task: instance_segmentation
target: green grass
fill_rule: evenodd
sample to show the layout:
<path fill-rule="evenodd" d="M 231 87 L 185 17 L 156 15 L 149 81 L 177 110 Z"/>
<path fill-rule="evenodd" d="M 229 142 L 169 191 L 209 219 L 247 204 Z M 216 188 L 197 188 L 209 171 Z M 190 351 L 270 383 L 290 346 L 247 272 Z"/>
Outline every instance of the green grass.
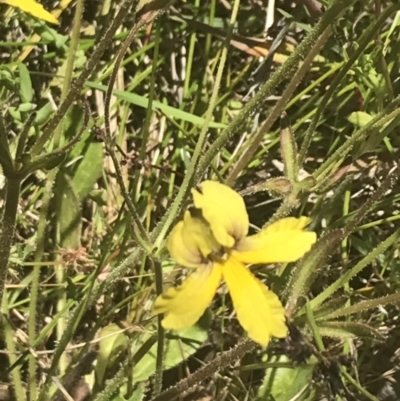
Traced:
<path fill-rule="evenodd" d="M 1 8 L 5 28 L 0 32 L 0 87 L 2 110 L 0 117 L 0 207 L 3 215 L 0 239 L 0 401 L 3 389 L 13 400 L 83 400 L 85 393 L 93 401 L 198 399 L 275 401 L 304 400 L 386 400 L 385 391 L 399 398 L 399 306 L 400 297 L 398 160 L 399 156 L 399 62 L 398 53 L 400 4 L 376 0 L 276 2 L 273 24 L 262 47 L 254 47 L 264 36 L 266 4 L 246 0 L 149 3 L 135 14 L 133 2 L 92 2 L 79 0 L 62 11 L 59 26 L 47 25 L 15 9 Z M 296 264 L 254 267 L 253 272 L 278 294 L 285 305 L 291 334 L 284 340 L 274 340 L 265 351 L 247 339 L 234 316 L 230 298 L 222 290 L 198 324 L 179 333 L 165 332 L 150 310 L 158 292 L 188 273 L 170 259 L 165 242 L 169 232 L 190 204 L 190 188 L 205 178 L 224 181 L 243 194 L 254 229 L 287 215 L 308 215 L 320 241 Z M 270 46 L 276 52 L 263 60 L 253 54 Z M 325 6 L 320 19 L 308 8 L 310 3 Z M 42 1 L 49 11 L 54 2 Z"/>

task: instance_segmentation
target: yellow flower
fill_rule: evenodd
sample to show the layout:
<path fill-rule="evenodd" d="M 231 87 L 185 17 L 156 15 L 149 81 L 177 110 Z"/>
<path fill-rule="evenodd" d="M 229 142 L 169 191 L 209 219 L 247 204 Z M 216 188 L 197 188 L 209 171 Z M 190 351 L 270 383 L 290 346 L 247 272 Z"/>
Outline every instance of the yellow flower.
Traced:
<path fill-rule="evenodd" d="M 41 4 L 34 0 L 0 0 L 0 3 L 4 3 L 9 5 L 13 7 L 19 8 L 25 12 L 29 13 L 35 17 L 54 24 L 58 24 L 58 20 L 52 14 L 45 10 Z"/>
<path fill-rule="evenodd" d="M 227 285 L 240 323 L 247 332 L 249 337 L 263 346 L 268 346 L 271 336 L 282 338 L 287 334 L 284 309 L 276 294 L 269 290 L 267 286 L 255 277 L 244 264 L 258 263 L 291 262 L 295 261 L 304 255 L 316 240 L 316 233 L 303 230 L 309 221 L 307 217 L 281 219 L 254 235 L 248 236 L 249 222 L 243 198 L 228 186 L 212 181 L 205 181 L 197 188 L 192 190 L 193 199 L 195 208 L 185 213 L 184 218 L 173 229 L 168 240 L 168 248 L 175 261 L 184 266 L 198 268 L 178 288 L 171 287 L 156 299 L 153 310 L 155 314 L 164 313 L 163 327 L 169 329 L 182 329 L 195 324 L 210 304 L 222 279 Z"/>

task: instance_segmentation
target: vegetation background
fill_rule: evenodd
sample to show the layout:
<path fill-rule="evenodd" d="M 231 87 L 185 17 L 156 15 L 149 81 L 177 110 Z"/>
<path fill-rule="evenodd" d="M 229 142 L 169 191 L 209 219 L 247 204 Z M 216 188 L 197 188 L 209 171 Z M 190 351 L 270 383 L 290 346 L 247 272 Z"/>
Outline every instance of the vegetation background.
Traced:
<path fill-rule="evenodd" d="M 0 142 L 2 230 L 0 236 L 0 400 L 90 400 L 99 401 L 174 400 L 350 400 L 399 401 L 400 331 L 399 193 L 397 162 L 399 155 L 399 99 L 400 2 L 380 0 L 224 0 L 150 1 L 42 0 L 42 4 L 59 20 L 58 25 L 35 18 L 17 8 L 1 4 L 0 59 Z M 169 230 L 189 204 L 189 189 L 205 177 L 224 181 L 243 193 L 254 229 L 288 214 L 309 216 L 320 240 L 298 264 L 254 267 L 256 274 L 278 293 L 286 306 L 291 335 L 262 350 L 246 338 L 232 311 L 231 301 L 222 288 L 209 311 L 196 326 L 178 333 L 165 333 L 150 309 L 157 293 L 188 272 L 171 261 L 164 244 Z"/>

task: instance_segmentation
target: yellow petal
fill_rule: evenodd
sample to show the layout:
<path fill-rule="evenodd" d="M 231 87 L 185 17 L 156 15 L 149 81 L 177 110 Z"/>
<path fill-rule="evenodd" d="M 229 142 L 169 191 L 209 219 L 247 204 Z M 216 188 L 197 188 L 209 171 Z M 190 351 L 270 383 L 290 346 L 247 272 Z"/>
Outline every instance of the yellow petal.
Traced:
<path fill-rule="evenodd" d="M 285 323 L 285 316 L 284 309 L 277 295 L 271 291 L 260 281 L 240 262 L 231 257 L 223 265 L 223 275 L 229 290 L 237 315 L 239 322 L 246 331 L 251 339 L 265 347 L 269 343 L 271 336 L 282 338 L 287 335 L 287 327 Z"/>
<path fill-rule="evenodd" d="M 206 308 L 210 305 L 221 280 L 222 274 L 220 265 L 212 267 L 205 267 L 200 268 L 186 279 L 180 287 L 171 287 L 163 294 L 156 299 L 153 309 L 153 314 L 165 313 L 165 317 L 162 322 L 163 328 L 176 330 L 189 327 L 196 323 L 203 314 Z"/>
<path fill-rule="evenodd" d="M 199 185 L 199 189 L 196 188 L 192 190 L 193 199 L 196 208 L 201 209 L 203 217 L 210 225 L 212 231 L 218 243 L 225 247 L 232 248 L 235 242 L 246 236 L 248 232 L 249 222 L 243 198 L 239 194 L 229 187 L 218 182 L 212 181 L 204 181 Z"/>
<path fill-rule="evenodd" d="M 236 252 L 234 254 L 236 258 L 245 263 L 263 263 L 286 262 L 292 262 L 297 260 L 310 250 L 311 246 L 315 243 L 317 238 L 315 232 L 308 231 L 304 231 L 304 227 L 308 224 L 309 220 L 307 217 L 294 218 L 290 217 L 279 220 L 256 234 L 245 238 L 238 244 Z"/>
<path fill-rule="evenodd" d="M 34 0 L 0 0 L 0 3 L 4 3 L 17 8 L 21 9 L 21 10 L 30 14 L 40 19 L 51 23 L 58 24 L 58 20 L 50 13 L 44 9 L 44 8 L 41 4 Z"/>
<path fill-rule="evenodd" d="M 210 231 L 210 228 L 203 222 L 200 219 L 191 217 L 190 212 L 187 211 L 184 216 L 184 220 L 178 223 L 171 232 L 167 245 L 171 255 L 179 264 L 189 267 L 197 267 L 202 264 L 207 263 L 206 257 L 214 252 L 218 252 L 220 247 L 215 241 Z"/>

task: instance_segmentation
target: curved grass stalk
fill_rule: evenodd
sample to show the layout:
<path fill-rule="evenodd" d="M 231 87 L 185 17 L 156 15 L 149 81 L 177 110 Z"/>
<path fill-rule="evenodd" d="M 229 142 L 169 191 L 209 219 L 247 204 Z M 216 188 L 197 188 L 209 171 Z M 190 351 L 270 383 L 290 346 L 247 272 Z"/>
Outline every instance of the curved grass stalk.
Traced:
<path fill-rule="evenodd" d="M 364 51 L 367 46 L 390 16 L 397 11 L 400 10 L 400 4 L 398 3 L 390 6 L 381 14 L 376 22 L 372 23 L 359 40 L 358 47 L 336 76 L 319 104 L 315 115 L 305 135 L 302 145 L 300 149 L 298 162 L 300 167 L 302 165 L 306 157 L 307 151 L 320 118 L 325 109 L 326 105 L 336 89 L 352 66 Z"/>
<path fill-rule="evenodd" d="M 217 100 L 220 85 L 225 64 L 227 57 L 230 40 L 233 32 L 233 27 L 236 21 L 239 8 L 240 0 L 235 0 L 232 9 L 229 28 L 227 36 L 225 40 L 223 49 L 222 49 L 213 90 L 205 117 L 205 122 L 201 129 L 197 143 L 189 166 L 176 198 L 168 210 L 164 219 L 160 226 L 160 230 L 154 243 L 154 247 L 159 249 L 164 241 L 164 239 L 178 212 L 181 204 L 184 200 L 186 195 L 188 194 L 188 190 L 191 183 L 196 182 L 196 178 L 198 175 L 197 165 L 203 148 L 209 126 Z"/>

